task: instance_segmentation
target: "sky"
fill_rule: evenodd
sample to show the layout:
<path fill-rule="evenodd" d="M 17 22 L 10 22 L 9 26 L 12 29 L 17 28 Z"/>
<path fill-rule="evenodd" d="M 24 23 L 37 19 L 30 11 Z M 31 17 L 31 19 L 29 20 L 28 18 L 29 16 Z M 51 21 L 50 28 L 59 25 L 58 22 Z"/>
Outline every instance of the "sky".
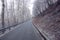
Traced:
<path fill-rule="evenodd" d="M 30 13 L 33 17 L 32 10 L 33 12 L 33 7 L 35 0 L 28 0 L 27 5 L 28 9 L 29 7 Z"/>
<path fill-rule="evenodd" d="M 1 0 L 0 1 L 0 14 L 1 16 L 1 11 L 2 5 Z"/>

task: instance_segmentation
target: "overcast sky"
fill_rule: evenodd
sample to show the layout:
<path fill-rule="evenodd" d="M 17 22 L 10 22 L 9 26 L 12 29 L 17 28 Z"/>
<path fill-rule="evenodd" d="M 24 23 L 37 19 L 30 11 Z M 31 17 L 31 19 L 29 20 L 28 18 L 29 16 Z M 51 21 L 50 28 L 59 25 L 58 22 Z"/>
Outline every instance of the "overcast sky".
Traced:
<path fill-rule="evenodd" d="M 34 15 L 32 13 L 33 7 L 35 0 L 28 0 L 27 5 L 28 9 L 29 8 L 31 15 Z"/>
<path fill-rule="evenodd" d="M 2 5 L 1 0 L 0 1 L 0 14 L 1 16 L 1 11 Z"/>

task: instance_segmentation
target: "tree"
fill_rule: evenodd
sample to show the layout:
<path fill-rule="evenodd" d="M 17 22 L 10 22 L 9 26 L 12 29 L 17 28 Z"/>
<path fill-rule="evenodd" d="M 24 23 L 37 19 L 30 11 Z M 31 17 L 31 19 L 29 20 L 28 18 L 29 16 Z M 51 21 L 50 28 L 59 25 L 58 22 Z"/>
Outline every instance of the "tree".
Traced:
<path fill-rule="evenodd" d="M 50 6 L 53 4 L 53 0 L 46 0 L 46 1 L 49 7 Z"/>
<path fill-rule="evenodd" d="M 2 15 L 1 13 L 2 21 L 2 28 L 6 28 L 4 26 L 4 9 L 5 7 L 4 0 L 1 0 L 2 4 Z M 5 29 L 1 31 L 3 32 L 4 34 Z"/>

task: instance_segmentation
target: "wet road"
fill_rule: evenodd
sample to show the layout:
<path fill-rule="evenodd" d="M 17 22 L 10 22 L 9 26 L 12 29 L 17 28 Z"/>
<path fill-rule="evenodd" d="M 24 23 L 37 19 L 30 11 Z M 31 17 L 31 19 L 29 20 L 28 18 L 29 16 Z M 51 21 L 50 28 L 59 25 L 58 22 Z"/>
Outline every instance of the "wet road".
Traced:
<path fill-rule="evenodd" d="M 22 24 L 18 25 L 19 27 L 8 33 L 2 37 L 1 36 L 0 40 L 42 40 L 41 36 L 39 34 L 33 25 L 31 21 L 27 21 L 29 22 L 26 22 Z"/>

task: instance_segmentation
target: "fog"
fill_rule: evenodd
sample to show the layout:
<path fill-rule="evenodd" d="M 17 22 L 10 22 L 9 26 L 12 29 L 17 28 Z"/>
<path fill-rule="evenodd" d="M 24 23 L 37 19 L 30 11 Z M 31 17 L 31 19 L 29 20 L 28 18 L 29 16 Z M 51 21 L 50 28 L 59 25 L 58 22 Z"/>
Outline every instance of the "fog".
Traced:
<path fill-rule="evenodd" d="M 50 5 L 55 3 L 56 2 L 58 1 L 56 0 L 4 0 L 4 7 L 3 9 L 3 5 L 2 7 L 3 3 L 2 0 L 0 0 L 0 29 L 2 29 L 12 26 L 22 23 L 31 19 L 31 18 L 36 16 L 40 14 L 41 16 L 41 12 L 42 12 L 48 8 L 49 6 Z M 3 20 L 4 18 L 4 22 L 3 25 L 4 23 L 4 28 L 1 27 L 3 27 L 2 22 L 2 18 Z M 3 18 L 2 17 L 2 12 L 5 14 L 3 16 L 5 17 Z M 4 10 L 4 11 L 1 10 L 5 9 Z"/>

